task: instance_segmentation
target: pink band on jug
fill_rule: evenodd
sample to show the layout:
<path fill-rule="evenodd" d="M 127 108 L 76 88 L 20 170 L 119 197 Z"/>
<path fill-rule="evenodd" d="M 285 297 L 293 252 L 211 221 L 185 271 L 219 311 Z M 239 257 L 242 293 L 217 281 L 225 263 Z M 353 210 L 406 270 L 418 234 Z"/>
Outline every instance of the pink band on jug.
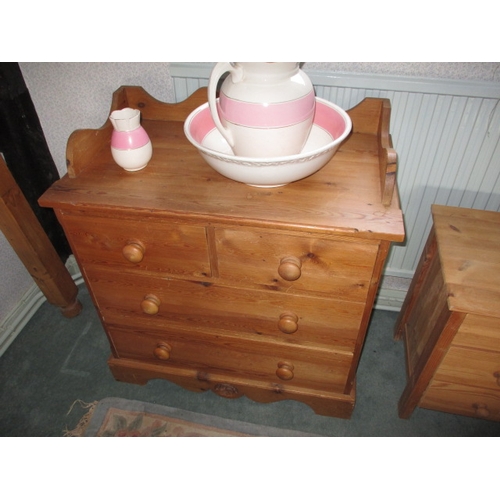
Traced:
<path fill-rule="evenodd" d="M 142 126 L 132 131 L 118 131 L 114 130 L 112 133 L 111 142 L 111 147 L 116 149 L 125 150 L 136 149 L 145 146 L 150 140 L 148 135 Z"/>
<path fill-rule="evenodd" d="M 315 102 L 314 90 L 312 92 L 301 98 L 281 103 L 275 103 L 267 105 L 260 103 L 251 103 L 234 100 L 221 93 L 218 106 L 219 110 L 219 117 L 237 125 L 260 128 L 279 128 L 297 124 L 311 118 L 314 114 Z"/>

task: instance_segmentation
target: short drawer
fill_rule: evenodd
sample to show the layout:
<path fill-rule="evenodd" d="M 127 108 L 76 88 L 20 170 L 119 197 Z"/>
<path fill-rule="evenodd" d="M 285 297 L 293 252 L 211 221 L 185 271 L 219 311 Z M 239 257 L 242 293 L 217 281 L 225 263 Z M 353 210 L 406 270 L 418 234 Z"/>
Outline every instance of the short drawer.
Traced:
<path fill-rule="evenodd" d="M 269 339 L 285 344 L 308 346 L 324 346 L 349 353 L 354 350 L 363 311 L 365 305 L 321 298 L 226 287 L 206 282 L 146 278 L 125 273 L 108 273 L 91 268 L 87 273 L 93 293 L 104 321 L 113 325 L 131 325 L 156 330 L 167 328 L 187 328 L 201 332 L 231 332 L 244 338 Z"/>
<path fill-rule="evenodd" d="M 204 227 L 168 223 L 153 219 L 139 219 L 113 218 L 64 213 L 62 221 L 66 233 L 80 265 L 85 267 L 91 265 L 109 268 L 182 276 L 206 277 L 211 275 L 206 234 Z"/>
<path fill-rule="evenodd" d="M 218 228 L 215 230 L 219 273 L 222 279 L 270 290 L 286 291 L 288 293 L 310 292 L 335 296 L 344 300 L 364 302 L 367 295 L 378 250 L 376 242 L 351 239 L 335 240 L 277 234 L 265 231 Z"/>
<path fill-rule="evenodd" d="M 497 391 L 500 397 L 500 353 L 496 351 L 490 351 L 480 350 L 451 346 L 448 352 L 435 373 L 434 378 L 439 381 L 466 385 L 493 390 Z"/>
<path fill-rule="evenodd" d="M 207 335 L 179 330 L 167 330 L 156 335 L 144 330 L 110 327 L 109 331 L 118 357 L 137 360 L 159 365 L 196 370 L 198 378 L 209 380 L 210 375 L 221 375 L 246 378 L 286 386 L 302 387 L 337 392 L 342 392 L 346 384 L 352 357 L 346 354 L 327 350 L 299 348 L 292 346 L 283 346 L 277 349 L 272 345 L 257 341 L 243 340 L 236 336 Z"/>
<path fill-rule="evenodd" d="M 431 383 L 419 402 L 419 406 L 425 408 L 438 411 L 443 411 L 467 416 L 487 419 L 489 420 L 500 421 L 500 387 L 497 389 L 482 389 L 472 386 L 442 381 L 436 377 Z"/>

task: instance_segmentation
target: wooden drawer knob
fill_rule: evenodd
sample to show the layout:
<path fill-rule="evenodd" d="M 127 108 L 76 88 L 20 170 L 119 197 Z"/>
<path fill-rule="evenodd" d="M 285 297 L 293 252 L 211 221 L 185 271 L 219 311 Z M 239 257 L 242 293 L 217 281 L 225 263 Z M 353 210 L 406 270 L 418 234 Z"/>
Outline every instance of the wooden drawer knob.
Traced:
<path fill-rule="evenodd" d="M 278 270 L 279 275 L 284 279 L 288 281 L 294 281 L 298 279 L 301 275 L 301 260 L 295 257 L 286 257 L 281 260 Z"/>
<path fill-rule="evenodd" d="M 154 315 L 158 313 L 159 311 L 159 307 L 161 303 L 159 299 L 159 298 L 154 295 L 148 295 L 150 294 L 146 295 L 141 303 L 141 308 L 143 312 L 150 315 Z"/>
<path fill-rule="evenodd" d="M 282 313 L 280 317 L 278 324 L 280 331 L 286 334 L 292 334 L 297 331 L 298 327 L 298 316 L 293 313 Z"/>
<path fill-rule="evenodd" d="M 144 257 L 145 251 L 145 246 L 141 242 L 132 242 L 123 247 L 122 252 L 124 256 L 129 262 L 134 263 L 138 263 L 142 261 Z"/>
<path fill-rule="evenodd" d="M 288 362 L 279 362 L 278 364 L 278 368 L 276 371 L 276 375 L 282 380 L 289 380 L 293 379 L 294 375 L 294 371 L 293 373 L 294 368 L 293 364 L 292 364 Z"/>
<path fill-rule="evenodd" d="M 482 403 L 477 403 L 472 406 L 476 409 L 475 410 L 476 416 L 483 418 L 487 418 L 490 414 L 490 412 L 487 405 Z"/>
<path fill-rule="evenodd" d="M 170 357 L 171 347 L 169 344 L 165 343 L 161 343 L 157 345 L 158 346 L 154 349 L 154 353 L 155 357 L 161 360 L 168 360 Z"/>
<path fill-rule="evenodd" d="M 498 371 L 493 374 L 493 375 L 496 379 L 498 385 L 500 385 L 500 371 Z"/>

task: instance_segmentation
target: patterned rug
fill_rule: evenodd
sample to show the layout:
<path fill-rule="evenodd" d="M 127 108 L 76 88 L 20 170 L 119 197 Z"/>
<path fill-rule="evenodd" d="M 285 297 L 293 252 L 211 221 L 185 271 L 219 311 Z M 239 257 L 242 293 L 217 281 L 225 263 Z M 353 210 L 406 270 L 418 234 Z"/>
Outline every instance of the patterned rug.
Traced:
<path fill-rule="evenodd" d="M 256 436 L 279 437 L 314 437 L 314 435 L 291 430 L 281 429 L 222 418 L 154 404 L 116 398 L 108 398 L 87 404 L 79 400 L 75 401 L 69 410 L 68 415 L 77 403 L 88 411 L 73 431 L 66 430 L 64 435 L 68 437 L 249 437 Z"/>

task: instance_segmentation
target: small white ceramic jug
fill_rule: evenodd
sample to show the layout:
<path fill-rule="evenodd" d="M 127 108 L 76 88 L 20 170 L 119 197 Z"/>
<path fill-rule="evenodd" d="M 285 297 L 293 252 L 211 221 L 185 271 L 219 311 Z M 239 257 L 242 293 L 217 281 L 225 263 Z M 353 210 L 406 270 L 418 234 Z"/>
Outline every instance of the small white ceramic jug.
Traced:
<path fill-rule="evenodd" d="M 149 136 L 140 123 L 140 111 L 132 108 L 123 108 L 125 109 L 113 111 L 109 117 L 114 129 L 111 138 L 111 150 L 114 161 L 125 170 L 132 171 L 140 170 L 146 167 L 152 156 L 152 145 Z"/>
<path fill-rule="evenodd" d="M 313 85 L 308 77 L 299 67 L 299 63 L 290 62 L 266 63 L 234 63 L 220 62 L 213 67 L 208 86 L 208 101 L 213 121 L 219 131 L 229 144 L 235 155 L 242 157 L 267 158 L 294 155 L 301 152 L 312 128 L 316 103 Z M 219 80 L 226 72 L 230 72 L 221 85 L 219 100 L 215 97 Z"/>

